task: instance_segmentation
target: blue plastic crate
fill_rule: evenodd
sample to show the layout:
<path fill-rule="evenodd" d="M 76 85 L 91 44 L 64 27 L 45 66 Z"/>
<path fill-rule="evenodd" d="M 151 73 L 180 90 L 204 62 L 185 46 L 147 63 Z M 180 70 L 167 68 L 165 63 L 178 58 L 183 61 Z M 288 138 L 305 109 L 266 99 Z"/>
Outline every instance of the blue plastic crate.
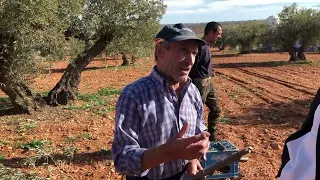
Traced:
<path fill-rule="evenodd" d="M 218 161 L 227 157 L 236 152 L 238 152 L 238 149 L 231 143 L 227 141 L 219 141 L 217 142 L 210 142 L 210 146 L 209 150 L 206 154 L 206 160 L 202 160 L 201 163 L 203 168 L 206 168 Z M 227 178 L 231 178 L 238 177 L 238 162 L 235 162 L 230 165 L 225 167 L 220 170 L 224 171 L 219 174 L 210 175 L 206 176 L 206 179 L 212 179 Z"/>

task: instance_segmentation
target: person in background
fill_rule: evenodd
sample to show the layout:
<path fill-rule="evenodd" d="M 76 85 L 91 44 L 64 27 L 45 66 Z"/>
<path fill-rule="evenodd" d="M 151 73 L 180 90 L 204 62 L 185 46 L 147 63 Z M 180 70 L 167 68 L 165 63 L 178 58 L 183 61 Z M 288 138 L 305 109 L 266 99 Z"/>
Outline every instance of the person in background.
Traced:
<path fill-rule="evenodd" d="M 164 26 L 162 30 L 156 35 L 155 44 L 155 52 L 156 65 L 154 66 L 150 75 L 134 82 L 124 88 L 118 100 L 116 107 L 116 120 L 113 144 L 112 145 L 112 155 L 115 165 L 116 171 L 126 176 L 127 179 L 134 180 L 161 179 L 173 180 L 178 179 L 186 172 L 191 176 L 195 175 L 202 168 L 198 159 L 205 155 L 209 147 L 209 134 L 203 120 L 203 106 L 199 92 L 188 76 L 198 51 L 198 46 L 206 44 L 203 40 L 196 37 L 195 33 L 182 24 Z"/>
<path fill-rule="evenodd" d="M 211 78 L 213 74 L 212 69 L 212 60 L 210 50 L 210 45 L 216 42 L 217 39 L 221 38 L 222 32 L 222 27 L 219 23 L 215 22 L 209 22 L 206 26 L 204 32 L 204 36 L 201 38 L 207 43 L 199 45 L 195 63 L 190 72 L 189 76 L 200 92 L 203 103 L 207 106 L 209 110 L 208 121 L 208 130 L 210 134 L 210 141 L 217 141 L 216 132 L 216 126 L 221 110 L 218 104 L 218 100 L 214 86 L 212 82 L 212 78 Z"/>

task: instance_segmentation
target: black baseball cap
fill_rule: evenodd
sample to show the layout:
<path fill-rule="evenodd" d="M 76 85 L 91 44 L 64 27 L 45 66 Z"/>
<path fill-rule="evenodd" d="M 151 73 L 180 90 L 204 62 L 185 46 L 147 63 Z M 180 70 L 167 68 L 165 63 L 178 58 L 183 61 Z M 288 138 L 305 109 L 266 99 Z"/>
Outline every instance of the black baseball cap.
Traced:
<path fill-rule="evenodd" d="M 179 24 L 169 25 L 164 26 L 162 29 L 156 36 L 155 42 L 158 43 L 163 41 L 176 42 L 182 41 L 185 40 L 195 40 L 199 42 L 199 44 L 204 45 L 207 43 L 203 40 L 197 37 L 195 33 L 191 29 L 187 28 L 184 24 L 180 23 Z"/>

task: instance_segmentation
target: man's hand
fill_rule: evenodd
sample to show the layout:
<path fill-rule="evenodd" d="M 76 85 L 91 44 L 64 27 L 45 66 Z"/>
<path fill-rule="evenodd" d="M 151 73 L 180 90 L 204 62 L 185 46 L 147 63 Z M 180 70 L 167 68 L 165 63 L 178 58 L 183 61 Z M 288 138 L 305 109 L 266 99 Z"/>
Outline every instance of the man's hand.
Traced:
<path fill-rule="evenodd" d="M 168 158 L 172 160 L 177 159 L 181 159 L 190 160 L 199 158 L 205 155 L 209 148 L 209 138 L 210 134 L 207 132 L 203 132 L 200 134 L 190 137 L 186 138 L 182 138 L 187 131 L 190 125 L 188 121 L 184 126 L 179 132 L 176 137 L 165 144 L 165 154 L 171 158 Z"/>
<path fill-rule="evenodd" d="M 199 171 L 203 170 L 203 169 L 198 159 L 193 159 L 195 160 L 192 160 L 188 163 L 187 168 L 187 174 L 191 177 L 196 175 Z"/>
<path fill-rule="evenodd" d="M 179 132 L 175 138 L 164 144 L 160 146 L 149 149 L 144 152 L 142 157 L 141 168 L 142 171 L 152 168 L 162 163 L 173 160 L 180 159 L 188 160 L 197 159 L 205 155 L 209 148 L 209 138 L 210 134 L 208 132 L 204 132 L 200 134 L 186 138 L 182 138 L 187 131 L 190 125 L 189 123 L 186 123 L 182 129 Z"/>

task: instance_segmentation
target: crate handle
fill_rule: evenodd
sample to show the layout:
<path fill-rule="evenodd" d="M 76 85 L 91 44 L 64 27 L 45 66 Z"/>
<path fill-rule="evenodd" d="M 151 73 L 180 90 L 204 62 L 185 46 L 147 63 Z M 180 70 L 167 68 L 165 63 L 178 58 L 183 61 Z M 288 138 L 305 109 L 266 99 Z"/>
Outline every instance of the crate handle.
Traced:
<path fill-rule="evenodd" d="M 224 145 L 219 142 L 217 142 L 217 149 L 221 151 L 224 151 L 226 148 Z"/>

